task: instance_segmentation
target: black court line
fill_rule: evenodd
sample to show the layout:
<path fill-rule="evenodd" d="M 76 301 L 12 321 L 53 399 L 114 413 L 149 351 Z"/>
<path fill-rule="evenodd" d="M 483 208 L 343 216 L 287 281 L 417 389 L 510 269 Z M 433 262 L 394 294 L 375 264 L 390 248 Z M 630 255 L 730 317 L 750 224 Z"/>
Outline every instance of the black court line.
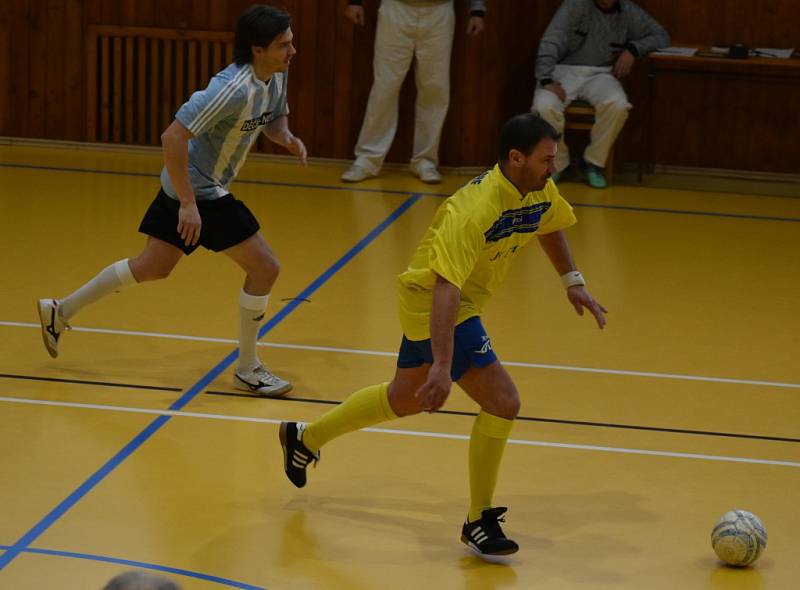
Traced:
<path fill-rule="evenodd" d="M 794 438 L 734 433 L 729 433 L 684 429 L 609 423 L 535 417 L 517 416 L 516 420 L 536 422 L 562 424 L 566 425 L 610 428 L 695 435 L 724 437 L 781 442 L 800 443 L 800 439 Z M 250 394 L 206 390 L 205 394 L 228 396 L 256 398 L 258 399 L 291 402 L 298 402 L 331 405 L 339 405 L 341 401 L 291 397 L 276 397 L 272 398 Z M 478 415 L 474 412 L 468 412 L 448 410 L 437 410 L 436 414 L 443 414 L 473 417 Z"/>
<path fill-rule="evenodd" d="M 800 223 L 800 218 L 790 217 L 766 216 L 706 211 L 697 211 L 674 209 L 583 203 L 569 201 L 573 207 L 667 214 L 727 218 L 767 221 L 790 222 Z M 386 194 L 408 195 L 409 191 L 390 189 L 328 185 L 320 185 L 274 181 L 249 180 L 237 179 L 235 183 L 244 184 L 325 190 L 334 190 L 352 192 L 362 192 Z M 22 164 L 0 163 L 0 167 L 37 170 L 113 175 L 153 178 L 158 178 L 159 174 L 136 172 L 130 172 L 90 169 Z M 420 196 L 441 197 L 449 197 L 452 193 L 417 192 Z"/>
<path fill-rule="evenodd" d="M 651 208 L 631 206 L 595 204 L 571 203 L 575 207 L 607 209 L 640 212 L 650 212 L 674 214 L 680 214 L 713 217 L 719 217 L 743 219 L 754 219 L 768 221 L 800 222 L 800 218 L 781 217 L 771 216 L 758 216 L 746 214 L 740 214 L 700 211 L 678 210 L 659 208 Z"/>
<path fill-rule="evenodd" d="M 0 570 L 5 568 L 97 486 L 172 419 L 173 414 L 160 412 L 158 417 L 142 430 L 122 448 L 26 532 L 0 556 Z M 408 198 L 302 290 L 298 298 L 308 298 L 339 272 L 351 260 L 364 250 L 401 216 L 419 200 L 419 194 L 411 194 Z M 170 412 L 181 410 L 203 391 L 238 358 L 239 353 L 238 349 L 234 349 L 206 373 L 167 408 Z M 300 304 L 293 300 L 269 319 L 258 331 L 259 340 L 294 311 Z"/>
<path fill-rule="evenodd" d="M 391 189 L 329 185 L 321 185 L 275 181 L 250 180 L 237 178 L 235 184 L 246 184 L 270 186 L 280 186 L 292 188 L 302 188 L 326 190 L 336 190 L 350 192 L 384 193 L 408 196 L 411 191 Z M 146 178 L 160 178 L 160 174 L 137 172 L 113 171 L 107 170 L 35 165 L 29 164 L 12 164 L 0 163 L 0 167 L 63 172 L 88 173 L 93 174 L 128 176 Z M 447 193 L 428 193 L 415 191 L 414 193 L 423 196 L 446 197 L 451 195 Z"/>
<path fill-rule="evenodd" d="M 0 378 L 40 381 L 54 382 L 74 384 L 93 385 L 97 386 L 151 390 L 157 391 L 178 392 L 183 391 L 183 388 L 173 387 L 151 386 L 145 385 L 97 381 L 74 379 L 45 377 L 24 375 L 0 373 Z"/>
<path fill-rule="evenodd" d="M 569 425 L 646 431 L 723 437 L 778 442 L 800 443 L 800 439 L 796 438 L 696 430 L 598 422 L 523 416 L 518 416 L 516 420 Z M 81 384 L 118 388 L 127 388 L 174 392 L 183 390 L 179 388 L 162 387 L 84 380 L 65 379 L 0 373 L 1 378 Z M 331 400 L 291 397 L 278 397 L 272 398 L 245 393 L 222 391 L 206 390 L 204 394 L 223 396 L 290 402 L 296 402 L 329 405 L 339 405 L 341 401 Z M 447 410 L 440 410 L 435 413 L 451 415 L 474 417 L 478 413 Z"/>

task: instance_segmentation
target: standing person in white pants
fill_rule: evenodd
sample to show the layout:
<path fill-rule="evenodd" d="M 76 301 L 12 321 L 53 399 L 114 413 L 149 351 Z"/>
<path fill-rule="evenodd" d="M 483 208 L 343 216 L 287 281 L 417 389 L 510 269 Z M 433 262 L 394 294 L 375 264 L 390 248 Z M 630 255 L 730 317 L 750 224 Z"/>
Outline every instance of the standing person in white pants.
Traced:
<path fill-rule="evenodd" d="M 538 82 L 531 109 L 551 124 L 562 135 L 556 160 L 557 173 L 552 176 L 556 182 L 570 164 L 569 152 L 563 138 L 565 108 L 576 99 L 586 100 L 595 107 L 595 122 L 592 128 L 590 142 L 583 155 L 583 166 L 589 184 L 595 188 L 606 188 L 607 182 L 604 171 L 609 152 L 627 118 L 631 105 L 619 80 L 628 74 L 636 58 L 669 45 L 670 37 L 660 24 L 630 0 L 564 0 L 548 26 L 540 42 L 535 69 Z"/>
<path fill-rule="evenodd" d="M 425 183 L 437 183 L 442 180 L 438 170 L 438 155 L 441 132 L 449 105 L 450 85 L 450 62 L 455 23 L 453 0 L 382 0 L 379 10 L 374 52 L 374 78 L 361 130 L 355 149 L 356 160 L 341 177 L 345 182 L 358 182 L 378 175 L 394 138 L 397 126 L 399 91 L 411 64 L 412 58 L 416 57 L 415 79 L 417 92 L 415 114 L 413 153 L 410 165 L 411 172 Z M 470 35 L 478 35 L 484 29 L 485 0 L 470 0 L 470 17 L 466 32 Z M 364 11 L 361 0 L 350 0 L 344 15 L 356 25 L 364 25 Z"/>

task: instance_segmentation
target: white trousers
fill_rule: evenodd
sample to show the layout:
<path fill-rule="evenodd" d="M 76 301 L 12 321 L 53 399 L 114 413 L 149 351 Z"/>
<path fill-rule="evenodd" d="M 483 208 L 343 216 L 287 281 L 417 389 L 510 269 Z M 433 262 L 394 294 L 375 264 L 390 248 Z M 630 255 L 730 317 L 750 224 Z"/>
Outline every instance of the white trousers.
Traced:
<path fill-rule="evenodd" d="M 566 101 L 562 102 L 555 94 L 538 86 L 535 91 L 531 110 L 537 113 L 563 135 L 558 148 L 555 165 L 558 171 L 568 167 L 570 161 L 569 152 L 563 138 L 565 120 L 564 110 L 573 100 L 580 99 L 587 101 L 595 107 L 595 122 L 592 127 L 590 141 L 583 155 L 585 160 L 599 167 L 605 167 L 609 151 L 626 121 L 631 105 L 621 84 L 611 73 L 611 67 L 556 65 L 552 79 L 560 83 L 566 94 Z"/>
<path fill-rule="evenodd" d="M 449 104 L 450 88 L 450 59 L 455 26 L 455 16 L 452 2 L 427 6 L 416 6 L 393 0 L 383 0 L 379 9 L 374 54 L 374 78 L 362 126 L 355 149 L 356 163 L 371 173 L 378 173 L 395 136 L 398 118 L 398 101 L 400 88 L 410 67 L 412 58 L 416 57 L 416 96 L 412 166 L 426 159 L 437 166 L 440 137 Z"/>

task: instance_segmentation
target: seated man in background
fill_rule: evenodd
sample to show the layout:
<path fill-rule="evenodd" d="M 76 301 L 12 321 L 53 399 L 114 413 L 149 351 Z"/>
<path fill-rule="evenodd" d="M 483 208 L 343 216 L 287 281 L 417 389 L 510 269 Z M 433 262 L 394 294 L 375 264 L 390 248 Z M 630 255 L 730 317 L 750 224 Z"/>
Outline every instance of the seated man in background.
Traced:
<path fill-rule="evenodd" d="M 538 81 L 531 109 L 551 124 L 562 136 L 557 155 L 555 182 L 570 164 L 569 153 L 563 138 L 565 108 L 575 99 L 587 100 L 595 109 L 595 122 L 591 130 L 591 139 L 583 155 L 583 163 L 588 183 L 595 188 L 604 188 L 608 185 L 604 170 L 609 152 L 625 122 L 631 105 L 619 80 L 628 74 L 636 58 L 669 45 L 670 37 L 661 25 L 630 0 L 564 0 L 548 26 L 540 42 L 534 73 Z"/>

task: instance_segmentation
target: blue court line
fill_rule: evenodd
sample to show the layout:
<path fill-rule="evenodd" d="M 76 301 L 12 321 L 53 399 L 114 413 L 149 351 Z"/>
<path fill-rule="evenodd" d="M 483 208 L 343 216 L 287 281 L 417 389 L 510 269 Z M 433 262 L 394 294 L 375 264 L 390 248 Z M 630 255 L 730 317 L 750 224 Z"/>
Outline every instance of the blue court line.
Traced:
<path fill-rule="evenodd" d="M 0 571 L 12 561 L 100 482 L 158 431 L 172 416 L 161 416 L 156 419 L 126 445 L 15 543 L 0 558 Z M 308 286 L 303 290 L 301 294 L 278 312 L 260 329 L 258 337 L 262 337 L 281 321 L 301 303 L 303 298 L 311 295 L 407 210 L 420 199 L 420 194 L 414 193 L 386 218 Z M 238 349 L 231 352 L 169 407 L 169 410 L 179 410 L 184 407 L 228 367 L 238 356 Z"/>
<path fill-rule="evenodd" d="M 800 222 L 800 218 L 727 213 L 721 212 L 639 207 L 633 206 L 581 203 L 569 201 L 573 207 L 593 208 L 640 212 L 644 212 L 683 215 L 730 218 L 764 221 Z M 388 194 L 408 194 L 408 191 L 388 189 L 295 183 L 275 181 L 247 180 L 237 179 L 235 183 L 270 186 L 281 186 L 291 188 L 300 188 Z M 123 172 L 89 169 L 0 163 L 0 167 L 55 171 L 129 176 L 153 178 L 160 176 L 155 173 Z M 421 196 L 442 197 L 449 197 L 451 193 L 421 192 L 416 194 Z"/>
<path fill-rule="evenodd" d="M 22 551 L 26 553 L 72 558 L 116 564 L 194 578 L 219 584 L 226 586 L 243 590 L 267 590 L 266 588 L 200 572 L 145 562 L 99 555 L 47 549 L 27 548 Z M 0 550 L 9 549 L 9 546 L 0 545 Z"/>

